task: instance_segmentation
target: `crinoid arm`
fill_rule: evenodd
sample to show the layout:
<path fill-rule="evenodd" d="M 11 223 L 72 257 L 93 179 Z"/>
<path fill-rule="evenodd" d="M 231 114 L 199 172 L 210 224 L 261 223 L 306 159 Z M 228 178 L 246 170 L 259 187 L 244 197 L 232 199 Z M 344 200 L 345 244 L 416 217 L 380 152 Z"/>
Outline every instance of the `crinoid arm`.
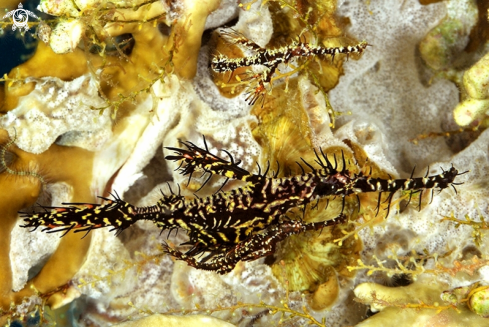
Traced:
<path fill-rule="evenodd" d="M 177 155 L 169 155 L 164 158 L 167 160 L 177 161 L 181 160 L 184 165 L 186 166 L 179 168 L 182 175 L 189 175 L 189 179 L 195 171 L 201 171 L 212 174 L 219 175 L 232 179 L 234 179 L 246 181 L 249 177 L 253 176 L 250 172 L 238 166 L 241 161 L 235 162 L 231 154 L 225 150 L 224 151 L 228 154 L 230 161 L 221 158 L 209 152 L 204 138 L 205 149 L 201 148 L 190 142 L 180 142 L 188 148 L 185 149 L 170 147 L 165 147 L 168 149 L 174 151 Z"/>
<path fill-rule="evenodd" d="M 301 221 L 286 221 L 276 225 L 271 226 L 263 233 L 253 235 L 246 240 L 235 245 L 228 247 L 216 254 L 212 253 L 203 260 L 199 261 L 195 258 L 195 254 L 201 254 L 201 250 L 194 253 L 183 253 L 163 243 L 164 251 L 179 260 L 185 261 L 188 265 L 198 269 L 214 271 L 219 274 L 226 274 L 233 270 L 236 265 L 239 261 L 252 261 L 275 253 L 276 245 L 289 236 L 310 230 L 322 230 L 324 227 L 337 225 L 346 221 L 346 216 L 342 214 L 332 220 L 323 222 L 306 224 Z"/>
<path fill-rule="evenodd" d="M 136 220 L 136 208 L 121 199 L 115 194 L 113 199 L 103 198 L 106 202 L 102 204 L 78 203 L 62 203 L 68 207 L 50 207 L 40 206 L 46 212 L 20 212 L 20 216 L 24 219 L 25 224 L 20 227 L 34 227 L 34 230 L 41 226 L 45 227 L 41 230 L 49 233 L 65 231 L 65 234 L 71 230 L 75 232 L 89 232 L 94 229 L 105 227 L 111 227 L 120 232 L 133 224 Z"/>

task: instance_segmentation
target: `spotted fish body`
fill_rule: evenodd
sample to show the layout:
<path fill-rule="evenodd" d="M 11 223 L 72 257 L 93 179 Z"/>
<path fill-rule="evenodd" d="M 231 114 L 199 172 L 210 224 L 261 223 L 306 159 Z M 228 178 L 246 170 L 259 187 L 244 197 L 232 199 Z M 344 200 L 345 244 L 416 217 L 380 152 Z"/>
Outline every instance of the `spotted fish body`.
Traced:
<path fill-rule="evenodd" d="M 188 199 L 176 194 L 164 195 L 156 205 L 147 207 L 135 207 L 115 196 L 113 200 L 107 199 L 105 204 L 98 205 L 94 204 L 67 203 L 68 207 L 45 208 L 52 210 L 41 213 L 22 213 L 25 223 L 24 227 L 35 227 L 44 226 L 50 232 L 63 230 L 88 231 L 93 229 L 110 226 L 120 232 L 139 220 L 152 220 L 160 229 L 170 229 L 179 228 L 185 230 L 190 238 L 189 244 L 193 246 L 186 254 L 167 247 L 167 252 L 197 268 L 214 270 L 220 273 L 229 272 L 239 260 L 253 260 L 273 253 L 275 245 L 289 235 L 337 224 L 346 218 L 342 214 L 337 219 L 317 224 L 308 224 L 288 219 L 285 214 L 291 209 L 304 206 L 313 201 L 330 196 L 342 196 L 370 192 L 389 192 L 389 200 L 397 190 L 417 191 L 434 188 L 443 189 L 454 184 L 458 171 L 453 167 L 439 175 L 417 178 L 387 180 L 354 173 L 346 169 L 345 157 L 340 170 L 335 160 L 334 166 L 321 151 L 322 157 L 316 153 L 317 162 L 321 168 L 315 168 L 304 161 L 313 171 L 290 177 L 268 177 L 264 173 L 252 174 L 239 166 L 230 155 L 230 161 L 218 157 L 190 142 L 182 142 L 187 149 L 169 148 L 176 153 L 166 157 L 167 160 L 180 161 L 181 165 L 179 169 L 182 174 L 191 176 L 194 172 L 199 171 L 245 182 L 244 186 L 226 192 L 219 191 L 212 195 L 202 198 Z M 211 260 L 196 261 L 195 256 L 204 252 L 210 252 Z"/>
<path fill-rule="evenodd" d="M 295 42 L 290 45 L 276 49 L 264 49 L 255 44 L 250 45 L 251 41 L 238 38 L 236 41 L 257 52 L 254 56 L 235 58 L 229 58 L 223 55 L 215 57 L 212 61 L 211 67 L 215 72 L 222 73 L 235 70 L 241 67 L 245 67 L 257 65 L 262 65 L 274 71 L 279 64 L 285 64 L 295 57 L 305 57 L 330 55 L 332 59 L 338 54 L 362 53 L 369 44 L 364 41 L 352 46 L 340 47 L 329 47 L 313 46 L 304 42 Z"/>
<path fill-rule="evenodd" d="M 310 230 L 316 230 L 347 221 L 345 215 L 341 215 L 335 219 L 318 223 L 306 224 L 300 221 L 287 221 L 278 225 L 273 225 L 263 233 L 258 234 L 253 237 L 246 240 L 233 247 L 227 252 L 223 251 L 216 253 L 212 260 L 206 261 L 197 261 L 194 256 L 183 253 L 165 245 L 163 245 L 166 251 L 177 259 L 186 261 L 191 266 L 200 269 L 207 270 L 211 270 L 216 272 L 222 274 L 232 271 L 236 262 L 241 261 L 251 261 L 270 254 L 274 252 L 275 245 L 289 236 Z"/>
<path fill-rule="evenodd" d="M 251 235 L 271 225 L 276 224 L 283 215 L 292 208 L 299 207 L 326 196 L 347 196 L 353 194 L 372 192 L 384 192 L 393 193 L 399 190 L 409 190 L 413 191 L 434 188 L 444 189 L 452 184 L 458 172 L 454 167 L 439 175 L 417 178 L 389 180 L 369 177 L 362 174 L 355 174 L 344 168 L 339 170 L 328 161 L 321 163 L 321 168 L 311 172 L 289 177 L 275 178 L 257 174 L 251 174 L 234 163 L 226 161 L 191 143 L 184 143 L 190 150 L 169 148 L 181 154 L 177 156 L 167 156 L 167 160 L 183 160 L 187 163 L 180 171 L 186 175 L 199 170 L 246 182 L 245 186 L 226 192 L 219 192 L 204 198 L 187 199 L 178 195 L 163 196 L 156 205 L 147 207 L 135 207 L 123 201 L 117 197 L 113 200 L 107 199 L 105 204 L 99 205 L 95 204 L 69 203 L 69 207 L 50 208 L 51 212 L 23 215 L 28 227 L 46 226 L 48 230 L 62 227 L 84 231 L 109 226 L 122 230 L 139 220 L 151 220 L 159 227 L 163 229 L 181 228 L 189 232 L 192 242 L 200 242 L 206 245 L 226 243 L 239 243 Z"/>
<path fill-rule="evenodd" d="M 244 74 L 248 80 L 255 80 L 247 91 L 247 96 L 245 100 L 249 105 L 254 105 L 260 97 L 265 97 L 267 86 L 272 86 L 273 77 L 281 64 L 288 64 L 293 58 L 307 58 L 314 57 L 325 58 L 328 54 L 333 62 L 336 55 L 343 54 L 348 58 L 350 54 L 355 53 L 361 54 L 369 44 L 363 41 L 355 45 L 343 47 L 325 47 L 300 41 L 295 41 L 288 45 L 279 48 L 271 49 L 266 49 L 255 43 L 236 31 L 232 30 L 228 31 L 222 30 L 221 35 L 226 36 L 233 43 L 240 44 L 255 53 L 254 55 L 237 58 L 230 58 L 222 54 L 214 57 L 211 63 L 211 67 L 214 72 L 219 73 L 233 72 L 242 67 L 249 67 L 259 65 L 263 66 L 267 69 L 260 73 L 253 73 L 250 71 Z"/>
<path fill-rule="evenodd" d="M 201 243 L 207 246 L 242 242 L 250 236 L 271 226 L 278 223 L 280 218 L 292 208 L 306 205 L 311 202 L 327 196 L 347 196 L 353 194 L 372 192 L 387 192 L 392 194 L 399 190 L 418 190 L 436 187 L 442 189 L 452 184 L 459 171 L 452 167 L 449 171 L 442 174 L 423 178 L 389 180 L 369 177 L 362 174 L 355 174 L 344 168 L 340 170 L 325 158 L 316 157 L 322 168 L 291 177 L 278 178 L 268 177 L 258 174 L 251 174 L 234 163 L 222 159 L 188 142 L 184 143 L 188 149 L 168 148 L 179 154 L 175 156 L 167 156 L 167 160 L 182 161 L 186 164 L 181 170 L 182 175 L 190 175 L 196 171 L 203 171 L 246 182 L 246 186 L 227 192 L 220 192 L 204 198 L 183 200 L 170 209 L 161 205 L 161 199 L 157 206 L 152 207 L 152 212 L 158 212 L 158 205 L 162 213 L 168 211 L 169 215 L 154 214 L 152 220 L 157 226 L 163 229 L 178 227 L 188 230 L 191 243 Z M 343 161 L 343 167 L 347 166 Z"/>
<path fill-rule="evenodd" d="M 226 192 L 220 192 L 204 198 L 183 201 L 168 215 L 161 215 L 155 214 L 152 219 L 157 226 L 163 229 L 179 227 L 188 231 L 192 242 L 198 242 L 208 245 L 216 245 L 224 243 L 238 243 L 245 240 L 251 235 L 265 229 L 270 225 L 278 223 L 280 217 L 292 208 L 306 204 L 310 201 L 313 190 L 313 174 L 290 178 L 271 178 L 255 175 L 247 179 L 249 185 Z"/>

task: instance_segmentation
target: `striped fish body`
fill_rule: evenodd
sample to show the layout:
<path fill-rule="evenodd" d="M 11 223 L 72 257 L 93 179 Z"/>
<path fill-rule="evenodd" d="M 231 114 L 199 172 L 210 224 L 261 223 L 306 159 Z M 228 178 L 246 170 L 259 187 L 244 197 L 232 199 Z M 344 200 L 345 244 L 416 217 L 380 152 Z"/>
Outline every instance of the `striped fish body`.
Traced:
<path fill-rule="evenodd" d="M 248 185 L 228 192 L 219 192 L 208 197 L 184 201 L 168 215 L 154 215 L 152 219 L 157 226 L 163 229 L 173 228 L 177 227 L 182 228 L 188 232 L 192 243 L 201 243 L 206 245 L 229 244 L 238 243 L 246 239 L 251 235 L 263 230 L 269 226 L 277 223 L 282 215 L 292 208 L 309 203 L 314 189 L 314 173 L 288 178 L 269 178 L 256 175 L 248 180 Z"/>

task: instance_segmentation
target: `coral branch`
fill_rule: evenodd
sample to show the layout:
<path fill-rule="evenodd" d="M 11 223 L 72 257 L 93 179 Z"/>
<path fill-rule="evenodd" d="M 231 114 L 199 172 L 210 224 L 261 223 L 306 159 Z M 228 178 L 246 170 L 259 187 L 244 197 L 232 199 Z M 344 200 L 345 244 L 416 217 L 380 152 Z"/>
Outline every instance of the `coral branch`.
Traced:
<path fill-rule="evenodd" d="M 460 220 L 455 218 L 454 214 L 452 213 L 451 217 L 445 217 L 440 221 L 451 221 L 456 223 L 455 226 L 457 228 L 462 225 L 467 225 L 472 227 L 473 229 L 473 233 L 474 241 L 478 247 L 479 245 L 480 247 L 482 240 L 483 234 L 485 230 L 489 230 L 489 223 L 483 219 L 481 215 L 480 220 L 479 222 L 472 220 L 467 214 L 465 217 L 466 221 Z"/>
<path fill-rule="evenodd" d="M 415 310 L 424 309 L 429 309 L 436 310 L 437 314 L 444 310 L 454 310 L 460 313 L 460 311 L 455 304 L 451 304 L 444 306 L 440 305 L 436 302 L 432 304 L 425 303 L 424 301 L 420 300 L 416 303 L 400 303 L 383 299 L 378 297 L 375 291 L 371 292 L 371 297 L 368 301 L 357 298 L 354 300 L 357 302 L 371 305 L 375 305 L 379 307 L 396 307 L 402 309 L 417 309 Z"/>
<path fill-rule="evenodd" d="M 420 257 L 412 256 L 403 264 L 395 254 L 388 258 L 395 261 L 396 267 L 392 268 L 384 266 L 385 261 L 380 261 L 374 254 L 373 259 L 377 262 L 377 266 L 365 264 L 361 259 L 357 260 L 357 266 L 349 266 L 346 268 L 350 271 L 361 270 L 367 269 L 367 275 L 371 275 L 375 272 L 383 272 L 390 276 L 397 274 L 409 274 L 413 276 L 413 280 L 416 280 L 419 275 L 426 274 L 430 274 L 434 275 L 447 274 L 454 276 L 460 272 L 465 272 L 472 276 L 475 272 L 481 268 L 489 265 L 489 260 L 486 259 L 482 260 L 475 256 L 469 261 L 453 261 L 453 267 L 448 267 L 443 265 L 437 261 L 438 256 L 436 254 L 431 256 L 424 257 L 419 261 Z M 435 260 L 435 269 L 425 269 L 422 264 L 419 263 L 431 258 Z"/>
<path fill-rule="evenodd" d="M 201 313 L 211 314 L 217 312 L 228 311 L 231 313 L 238 310 L 242 310 L 244 314 L 248 314 L 256 308 L 267 310 L 268 315 L 280 314 L 280 321 L 283 322 L 290 319 L 299 318 L 305 319 L 308 323 L 308 325 L 323 327 L 327 327 L 324 317 L 321 322 L 317 320 L 309 311 L 305 305 L 301 306 L 302 311 L 292 309 L 286 301 L 282 301 L 282 306 L 269 305 L 263 302 L 257 303 L 243 303 L 239 302 L 235 305 L 225 307 L 207 308 L 202 308 L 198 307 L 193 310 L 170 310 L 163 313 L 164 314 L 184 314 L 182 315 Z M 155 314 L 155 312 L 147 309 L 145 310 L 136 308 L 132 302 L 127 303 L 137 310 L 140 314 L 147 315 Z"/>

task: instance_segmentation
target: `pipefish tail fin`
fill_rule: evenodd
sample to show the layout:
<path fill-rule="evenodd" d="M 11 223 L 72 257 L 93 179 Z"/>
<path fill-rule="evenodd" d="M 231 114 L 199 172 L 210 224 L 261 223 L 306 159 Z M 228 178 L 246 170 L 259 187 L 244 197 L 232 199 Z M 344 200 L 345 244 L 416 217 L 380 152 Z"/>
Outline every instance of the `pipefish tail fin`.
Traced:
<path fill-rule="evenodd" d="M 136 221 L 137 210 L 134 206 L 124 201 L 115 193 L 112 199 L 100 197 L 105 200 L 105 204 L 79 203 L 62 203 L 66 207 L 56 207 L 40 206 L 45 212 L 20 212 L 20 216 L 24 221 L 24 225 L 20 226 L 25 228 L 34 227 L 34 230 L 42 226 L 42 231 L 53 232 L 59 232 L 64 231 L 66 233 L 72 230 L 75 232 L 90 232 L 91 230 L 106 227 L 111 227 L 119 232 L 130 226 Z"/>

